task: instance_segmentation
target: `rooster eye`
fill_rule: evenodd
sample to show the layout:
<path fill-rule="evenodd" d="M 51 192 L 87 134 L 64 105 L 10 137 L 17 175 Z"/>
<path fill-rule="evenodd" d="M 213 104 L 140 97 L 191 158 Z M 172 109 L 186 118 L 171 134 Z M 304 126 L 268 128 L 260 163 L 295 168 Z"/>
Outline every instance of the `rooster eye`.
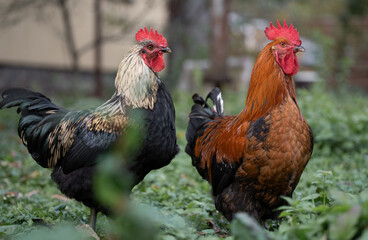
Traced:
<path fill-rule="evenodd" d="M 286 43 L 282 42 L 279 44 L 283 47 L 286 45 L 284 44 Z"/>
<path fill-rule="evenodd" d="M 153 45 L 148 45 L 147 47 L 149 50 L 153 50 L 154 46 L 153 48 Z"/>

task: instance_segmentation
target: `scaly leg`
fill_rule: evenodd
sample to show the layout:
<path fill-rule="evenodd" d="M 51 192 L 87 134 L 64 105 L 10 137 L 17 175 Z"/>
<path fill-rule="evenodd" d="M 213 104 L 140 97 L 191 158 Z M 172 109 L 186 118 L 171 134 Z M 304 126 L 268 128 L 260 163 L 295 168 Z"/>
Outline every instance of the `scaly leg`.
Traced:
<path fill-rule="evenodd" d="M 95 208 L 91 208 L 90 211 L 90 217 L 89 226 L 95 231 L 97 216 L 98 212 Z"/>

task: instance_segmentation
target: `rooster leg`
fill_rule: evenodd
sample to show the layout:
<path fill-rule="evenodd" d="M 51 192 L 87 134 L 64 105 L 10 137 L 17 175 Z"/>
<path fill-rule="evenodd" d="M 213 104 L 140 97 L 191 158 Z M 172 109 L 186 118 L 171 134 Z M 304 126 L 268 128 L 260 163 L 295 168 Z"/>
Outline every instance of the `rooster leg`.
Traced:
<path fill-rule="evenodd" d="M 90 211 L 90 217 L 89 226 L 94 230 L 95 230 L 97 217 L 98 212 L 95 208 L 91 208 Z"/>

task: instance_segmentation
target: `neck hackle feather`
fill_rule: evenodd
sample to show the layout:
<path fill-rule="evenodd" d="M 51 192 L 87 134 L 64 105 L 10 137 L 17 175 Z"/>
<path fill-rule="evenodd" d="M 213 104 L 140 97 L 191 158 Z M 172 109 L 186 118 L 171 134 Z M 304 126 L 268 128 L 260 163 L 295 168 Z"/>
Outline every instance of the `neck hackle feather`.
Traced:
<path fill-rule="evenodd" d="M 271 23 L 270 28 L 266 27 L 265 32 L 267 38 L 274 41 L 266 45 L 259 55 L 254 66 L 251 77 L 246 100 L 246 107 L 239 116 L 246 121 L 252 122 L 268 113 L 274 107 L 282 103 L 282 102 L 288 94 L 297 103 L 295 95 L 295 88 L 291 77 L 284 74 L 280 67 L 276 62 L 271 48 L 280 41 L 287 39 L 295 43 L 301 44 L 298 33 L 292 24 L 288 27 L 285 20 L 283 28 L 277 19 L 277 29 Z"/>

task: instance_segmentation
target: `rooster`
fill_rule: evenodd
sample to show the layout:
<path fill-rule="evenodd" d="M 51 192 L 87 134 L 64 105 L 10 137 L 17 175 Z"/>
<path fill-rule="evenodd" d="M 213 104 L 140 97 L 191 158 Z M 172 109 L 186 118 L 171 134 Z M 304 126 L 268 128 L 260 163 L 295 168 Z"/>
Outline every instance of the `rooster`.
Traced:
<path fill-rule="evenodd" d="M 282 196 L 291 196 L 299 181 L 301 175 L 312 154 L 313 148 L 313 135 L 310 127 L 302 115 L 297 102 L 292 76 L 298 72 L 299 66 L 296 53 L 304 51 L 297 31 L 291 24 L 289 28 L 285 20 L 282 28 L 278 20 L 276 28 L 272 23 L 265 30 L 266 37 L 273 42 L 268 43 L 260 53 L 255 63 L 252 73 L 244 109 L 236 116 L 223 115 L 223 104 L 221 93 L 217 87 L 211 91 L 205 100 L 197 94 L 193 94 L 194 105 L 189 116 L 189 121 L 186 135 L 187 143 L 185 151 L 191 156 L 193 164 L 201 176 L 211 184 L 216 207 L 230 222 L 236 212 L 246 212 L 262 224 L 267 219 L 276 219 L 280 213 L 274 210 L 286 203 Z M 211 108 L 206 99 L 211 99 L 215 105 Z"/>
<path fill-rule="evenodd" d="M 127 115 L 128 111 L 139 111 L 143 119 L 140 123 L 145 130 L 141 146 L 127 167 L 134 177 L 134 184 L 139 183 L 151 170 L 160 168 L 170 163 L 179 150 L 176 138 L 174 105 L 170 94 L 157 74 L 166 66 L 162 53 L 170 53 L 166 39 L 156 31 L 144 29 L 139 30 L 136 35 L 137 43 L 120 63 L 115 82 L 116 91 L 107 102 L 93 110 L 70 111 L 55 105 L 43 94 L 23 89 L 8 89 L 3 92 L 0 104 L 0 109 L 18 107 L 18 112 L 21 116 L 18 128 L 18 133 L 24 144 L 35 161 L 43 167 L 52 169 L 52 179 L 66 196 L 73 198 L 91 208 L 90 220 L 89 224 L 94 230 L 98 212 L 108 214 L 108 208 L 99 203 L 94 196 L 93 185 L 93 178 L 97 161 L 100 161 L 100 155 L 108 151 L 120 137 L 124 137 L 123 132 L 129 126 L 137 123 Z"/>

